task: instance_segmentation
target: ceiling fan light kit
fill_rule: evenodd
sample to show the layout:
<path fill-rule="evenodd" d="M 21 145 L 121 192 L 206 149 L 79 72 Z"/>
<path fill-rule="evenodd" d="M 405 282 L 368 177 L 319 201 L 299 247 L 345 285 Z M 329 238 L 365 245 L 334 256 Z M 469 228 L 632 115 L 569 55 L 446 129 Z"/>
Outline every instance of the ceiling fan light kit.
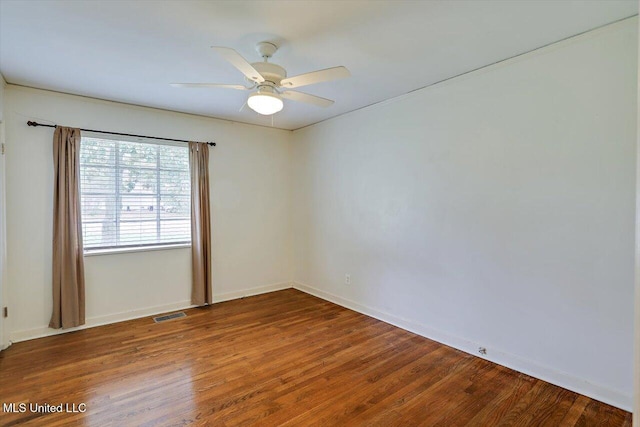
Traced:
<path fill-rule="evenodd" d="M 270 42 L 261 42 L 256 45 L 256 49 L 265 62 L 249 63 L 237 52 L 231 48 L 212 46 L 217 53 L 245 75 L 247 82 L 252 86 L 248 87 L 242 85 L 207 83 L 175 83 L 171 86 L 197 88 L 210 87 L 234 89 L 239 90 L 257 90 L 248 96 L 247 105 L 254 111 L 262 115 L 272 115 L 282 110 L 284 106 L 283 98 L 294 101 L 307 103 L 322 107 L 328 107 L 335 101 L 312 95 L 288 89 L 297 87 L 349 77 L 350 73 L 345 67 L 341 66 L 312 72 L 288 78 L 285 68 L 267 61 L 277 50 L 277 46 Z"/>
<path fill-rule="evenodd" d="M 279 94 L 277 94 L 273 88 L 268 86 L 264 87 L 260 87 L 257 92 L 250 94 L 246 104 L 256 112 L 263 115 L 272 115 L 282 110 L 284 105 L 283 101 Z"/>

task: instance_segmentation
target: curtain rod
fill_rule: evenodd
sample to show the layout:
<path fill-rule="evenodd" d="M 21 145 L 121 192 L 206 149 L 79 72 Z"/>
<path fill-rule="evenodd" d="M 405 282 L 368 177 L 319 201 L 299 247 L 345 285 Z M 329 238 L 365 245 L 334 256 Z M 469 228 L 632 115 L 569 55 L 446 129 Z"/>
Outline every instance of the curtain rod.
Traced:
<path fill-rule="evenodd" d="M 192 142 L 192 141 L 176 139 L 159 137 L 132 134 L 113 132 L 97 130 L 87 129 L 80 128 L 81 131 L 114 135 L 136 137 L 154 139 L 159 140 L 181 142 Z M 34 121 L 27 121 L 27 125 L 34 127 L 40 126 L 47 127 L 56 128 L 59 126 L 57 125 L 42 124 Z M 216 146 L 216 142 L 198 142 L 201 143 L 205 143 L 211 146 Z"/>

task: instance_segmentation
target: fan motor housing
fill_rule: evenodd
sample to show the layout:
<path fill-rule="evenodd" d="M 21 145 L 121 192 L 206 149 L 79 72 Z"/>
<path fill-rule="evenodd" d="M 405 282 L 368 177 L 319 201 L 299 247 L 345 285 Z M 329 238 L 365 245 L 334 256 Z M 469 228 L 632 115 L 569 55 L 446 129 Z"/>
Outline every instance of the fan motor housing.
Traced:
<path fill-rule="evenodd" d="M 250 64 L 262 75 L 266 82 L 269 82 L 276 86 L 280 86 L 280 83 L 282 79 L 286 78 L 287 74 L 285 69 L 277 64 L 266 62 L 258 62 Z M 252 80 L 250 83 L 254 83 Z"/>

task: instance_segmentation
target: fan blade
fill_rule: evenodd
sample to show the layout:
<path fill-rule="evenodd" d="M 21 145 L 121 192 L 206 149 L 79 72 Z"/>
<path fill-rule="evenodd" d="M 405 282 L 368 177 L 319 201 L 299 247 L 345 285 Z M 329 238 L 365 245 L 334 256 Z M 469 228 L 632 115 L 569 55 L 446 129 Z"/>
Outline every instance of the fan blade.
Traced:
<path fill-rule="evenodd" d="M 315 105 L 322 107 L 328 107 L 332 105 L 335 101 L 312 95 L 295 91 L 285 91 L 281 93 L 281 97 L 295 101 L 307 103 Z"/>
<path fill-rule="evenodd" d="M 240 71 L 249 79 L 256 82 L 260 83 L 265 81 L 258 71 L 236 51 L 233 49 L 224 47 L 212 46 L 215 51 Z"/>
<path fill-rule="evenodd" d="M 281 81 L 281 86 L 287 88 L 294 88 L 317 83 L 335 80 L 345 78 L 351 75 L 348 69 L 342 66 L 335 67 L 286 78 Z"/>
<path fill-rule="evenodd" d="M 242 85 L 232 84 L 226 84 L 204 83 L 171 83 L 170 85 L 174 87 L 195 88 L 224 88 L 240 90 L 249 90 L 253 88 L 246 87 Z"/>

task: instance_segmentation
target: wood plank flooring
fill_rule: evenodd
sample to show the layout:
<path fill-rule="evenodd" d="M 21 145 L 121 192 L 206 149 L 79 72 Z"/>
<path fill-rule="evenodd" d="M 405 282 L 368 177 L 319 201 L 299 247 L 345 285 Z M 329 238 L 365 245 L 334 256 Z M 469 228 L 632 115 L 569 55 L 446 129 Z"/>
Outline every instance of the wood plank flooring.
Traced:
<path fill-rule="evenodd" d="M 150 426 L 199 425 L 232 426 L 247 425 L 280 426 L 631 426 L 631 414 L 470 355 L 295 290 L 291 289 L 185 311 L 188 317 L 157 324 L 146 318 L 15 344 L 0 354 L 0 403 L 87 404 L 85 413 L 0 413 L 0 425 L 75 426 Z"/>

